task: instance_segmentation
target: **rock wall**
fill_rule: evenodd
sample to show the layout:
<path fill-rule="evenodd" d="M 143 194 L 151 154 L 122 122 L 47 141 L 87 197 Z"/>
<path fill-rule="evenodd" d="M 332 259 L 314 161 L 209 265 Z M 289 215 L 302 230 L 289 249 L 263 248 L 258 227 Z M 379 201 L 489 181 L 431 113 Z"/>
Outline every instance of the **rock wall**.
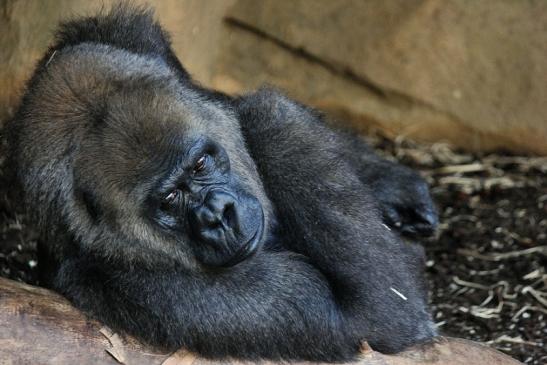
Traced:
<path fill-rule="evenodd" d="M 362 129 L 377 128 L 392 136 L 400 135 L 431 142 L 443 140 L 468 149 L 481 150 L 502 149 L 547 155 L 547 2 L 540 0 L 519 1 L 507 0 L 367 0 L 299 0 L 295 1 L 255 0 L 204 1 L 194 0 L 150 1 L 161 21 L 173 35 L 175 49 L 190 72 L 203 84 L 238 94 L 267 82 L 284 88 L 290 95 L 327 111 L 337 119 Z M 4 48 L 0 58 L 0 116 L 14 106 L 22 83 L 51 38 L 51 31 L 60 19 L 71 13 L 85 13 L 100 7 L 96 2 L 60 0 L 0 0 L 0 42 Z"/>
<path fill-rule="evenodd" d="M 443 0 L 295 1 L 290 2 L 241 0 L 228 13 L 231 27 L 225 51 L 221 52 L 220 69 L 213 85 L 236 90 L 268 82 L 281 86 L 300 99 L 328 110 L 358 126 L 377 126 L 392 136 L 401 135 L 429 141 L 448 140 L 456 145 L 471 149 L 505 148 L 517 151 L 547 154 L 547 1 L 447 1 Z"/>
<path fill-rule="evenodd" d="M 10 115 L 19 100 L 24 83 L 29 77 L 37 60 L 43 55 L 53 38 L 53 34 L 60 21 L 76 16 L 93 14 L 102 9 L 107 9 L 119 0 L 88 1 L 84 0 L 0 0 L 0 120 Z M 156 16 L 172 35 L 173 45 L 177 53 L 184 61 L 185 66 L 192 72 L 195 77 L 205 83 L 208 83 L 220 40 L 224 30 L 223 18 L 228 8 L 234 4 L 236 0 L 159 0 L 155 1 L 131 0 L 135 4 L 150 4 L 155 10 Z"/>

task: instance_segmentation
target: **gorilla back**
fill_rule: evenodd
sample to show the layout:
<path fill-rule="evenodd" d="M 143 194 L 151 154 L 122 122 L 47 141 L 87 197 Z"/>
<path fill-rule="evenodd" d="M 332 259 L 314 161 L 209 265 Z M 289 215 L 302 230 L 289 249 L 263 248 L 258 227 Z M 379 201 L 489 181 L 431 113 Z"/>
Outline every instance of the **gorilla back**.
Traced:
<path fill-rule="evenodd" d="M 46 284 L 69 298 L 74 304 L 115 329 L 158 346 L 174 349 L 182 346 L 211 358 L 228 357 L 334 361 L 349 360 L 356 356 L 364 339 L 379 351 L 394 352 L 435 335 L 426 306 L 425 291 L 421 274 L 423 255 L 419 247 L 405 243 L 383 225 L 376 200 L 341 153 L 342 140 L 319 122 L 311 135 L 305 123 L 316 123 L 314 112 L 269 89 L 234 99 L 195 85 L 172 52 L 165 34 L 146 10 L 120 6 L 108 13 L 67 23 L 60 27 L 56 43 L 37 66 L 15 118 L 6 126 L 11 160 L 24 193 L 25 202 L 40 229 L 40 264 Z"/>

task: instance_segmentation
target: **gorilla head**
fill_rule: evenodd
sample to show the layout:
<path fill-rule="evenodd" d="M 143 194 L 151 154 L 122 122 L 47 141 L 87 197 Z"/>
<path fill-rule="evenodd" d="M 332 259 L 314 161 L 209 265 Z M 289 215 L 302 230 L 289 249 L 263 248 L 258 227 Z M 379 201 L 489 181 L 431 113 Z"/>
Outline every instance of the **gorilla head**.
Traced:
<path fill-rule="evenodd" d="M 31 147 L 19 152 L 19 162 L 29 172 L 23 178 L 29 206 L 35 206 L 44 231 L 58 225 L 51 222 L 59 218 L 84 251 L 107 256 L 122 256 L 156 267 L 158 262 L 195 268 L 200 263 L 209 266 L 227 266 L 236 264 L 256 251 L 265 237 L 271 208 L 265 195 L 253 161 L 247 152 L 238 122 L 231 111 L 186 82 L 181 82 L 161 59 L 146 58 L 110 47 L 84 43 L 55 52 L 32 81 L 33 86 L 19 115 L 19 144 Z"/>

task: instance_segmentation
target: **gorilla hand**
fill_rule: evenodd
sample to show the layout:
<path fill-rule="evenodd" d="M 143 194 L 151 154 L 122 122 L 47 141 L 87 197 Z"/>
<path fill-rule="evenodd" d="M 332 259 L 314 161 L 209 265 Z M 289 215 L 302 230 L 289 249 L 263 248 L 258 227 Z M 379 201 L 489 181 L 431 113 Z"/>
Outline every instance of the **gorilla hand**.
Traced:
<path fill-rule="evenodd" d="M 387 161 L 382 161 L 372 166 L 363 167 L 364 171 L 367 167 L 370 171 L 361 174 L 362 180 L 368 180 L 380 204 L 384 220 L 386 224 L 398 230 L 404 235 L 413 236 L 430 236 L 434 233 L 438 224 L 438 217 L 436 209 L 429 193 L 428 186 L 424 179 L 412 170 L 404 166 Z"/>
<path fill-rule="evenodd" d="M 371 188 L 380 206 L 384 221 L 387 225 L 408 236 L 431 236 L 435 231 L 438 224 L 438 218 L 437 211 L 430 195 L 427 183 L 419 174 L 407 167 L 397 163 L 386 160 L 377 155 L 369 145 L 361 138 L 345 131 L 337 131 L 345 142 L 344 156 L 352 165 L 363 184 Z"/>

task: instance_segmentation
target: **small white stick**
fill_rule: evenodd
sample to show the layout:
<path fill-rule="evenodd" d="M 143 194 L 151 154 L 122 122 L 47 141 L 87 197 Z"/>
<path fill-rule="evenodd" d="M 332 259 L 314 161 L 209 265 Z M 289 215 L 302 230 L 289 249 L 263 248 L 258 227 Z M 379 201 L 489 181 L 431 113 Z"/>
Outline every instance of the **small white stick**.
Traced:
<path fill-rule="evenodd" d="M 49 67 L 48 66 L 53 59 L 55 55 L 57 52 L 57 50 L 55 50 L 52 54 L 48 60 L 45 65 L 45 67 Z"/>
<path fill-rule="evenodd" d="M 397 290 L 395 288 L 391 287 L 390 286 L 390 290 L 391 290 L 400 297 L 404 300 L 406 301 L 407 299 L 407 297 L 405 296 Z"/>

